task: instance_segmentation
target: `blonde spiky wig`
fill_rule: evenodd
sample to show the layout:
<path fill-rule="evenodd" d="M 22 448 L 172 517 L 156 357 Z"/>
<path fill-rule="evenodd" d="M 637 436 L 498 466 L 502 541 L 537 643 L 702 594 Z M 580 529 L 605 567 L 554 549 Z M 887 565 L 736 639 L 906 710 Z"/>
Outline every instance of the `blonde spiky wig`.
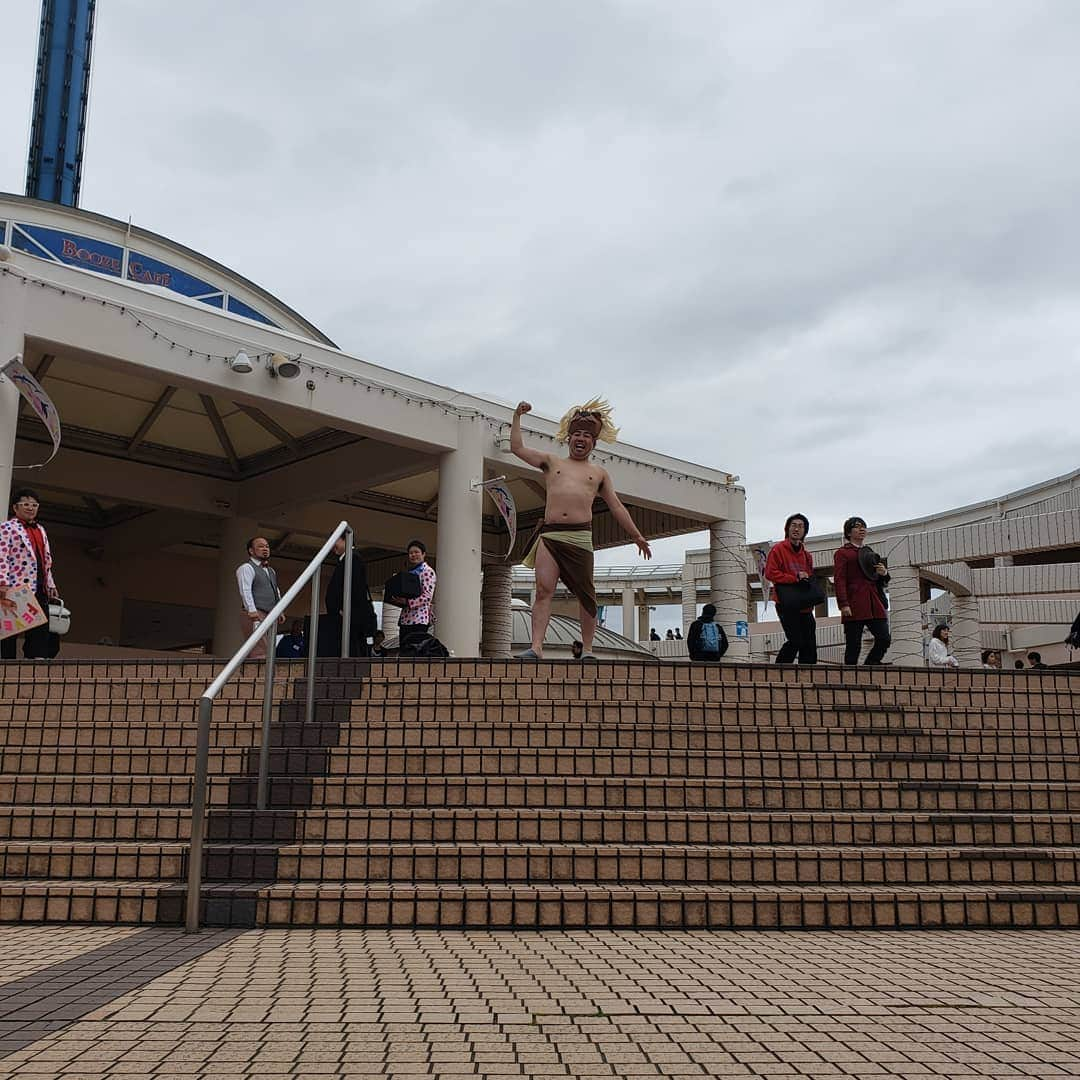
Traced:
<path fill-rule="evenodd" d="M 588 403 L 570 408 L 562 418 L 556 439 L 561 443 L 567 443 L 571 430 L 579 426 L 593 434 L 595 441 L 616 442 L 620 430 L 613 424 L 613 409 L 605 399 L 595 398 Z"/>

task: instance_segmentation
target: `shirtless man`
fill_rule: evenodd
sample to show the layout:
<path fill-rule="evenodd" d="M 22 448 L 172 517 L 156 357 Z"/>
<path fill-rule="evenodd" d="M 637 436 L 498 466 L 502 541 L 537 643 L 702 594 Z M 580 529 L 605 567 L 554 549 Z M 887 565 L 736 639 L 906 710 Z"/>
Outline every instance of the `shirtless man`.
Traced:
<path fill-rule="evenodd" d="M 520 459 L 544 472 L 546 484 L 545 520 L 530 539 L 524 562 L 535 569 L 536 598 L 532 610 L 532 646 L 519 659 L 541 659 L 551 612 L 553 594 L 560 576 L 579 601 L 582 633 L 582 660 L 596 660 L 592 652 L 597 610 L 593 581 L 592 506 L 597 494 L 605 501 L 617 523 L 629 534 L 645 559 L 651 558 L 651 549 L 616 493 L 607 470 L 589 460 L 599 438 L 613 442 L 617 436 L 606 401 L 593 401 L 564 415 L 558 439 L 568 443 L 569 454 L 567 458 L 525 447 L 521 431 L 521 416 L 531 410 L 531 404 L 522 401 L 516 408 L 511 426 L 510 449 Z"/>

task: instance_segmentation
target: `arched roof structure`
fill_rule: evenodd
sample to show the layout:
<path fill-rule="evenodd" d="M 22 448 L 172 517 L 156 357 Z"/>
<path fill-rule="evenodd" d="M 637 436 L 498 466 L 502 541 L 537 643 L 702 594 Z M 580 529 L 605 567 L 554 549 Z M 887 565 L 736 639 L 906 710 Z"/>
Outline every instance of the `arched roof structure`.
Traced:
<path fill-rule="evenodd" d="M 44 500 L 43 518 L 58 542 L 73 610 L 80 611 L 68 640 L 132 640 L 138 627 L 176 625 L 175 643 L 214 639 L 220 654 L 237 640 L 223 609 L 232 602 L 229 565 L 244 557 L 243 538 L 264 532 L 282 569 L 304 562 L 341 518 L 349 520 L 378 587 L 412 537 L 424 538 L 440 570 L 442 636 L 460 656 L 477 654 L 483 567 L 505 549 L 505 527 L 474 482 L 505 475 L 518 505 L 519 545 L 544 509 L 539 474 L 509 453 L 510 406 L 387 368 L 346 352 L 287 304 L 229 268 L 157 233 L 88 212 L 3 194 L 0 204 L 0 363 L 18 353 L 57 403 L 65 433 L 58 457 L 32 477 Z M 721 521 L 729 534 L 744 537 L 745 493 L 731 473 L 619 441 L 597 454 L 646 537 L 688 534 Z M 0 385 L 0 487 L 8 490 L 12 468 L 42 462 L 51 448 L 47 434 L 5 383 Z M 556 450 L 557 421 L 530 413 L 524 425 L 531 446 Z M 594 541 L 598 549 L 622 544 L 626 538 L 603 505 L 596 506 Z M 271 356 L 295 357 L 301 376 L 275 379 Z M 242 350 L 254 361 L 246 374 L 230 361 Z"/>

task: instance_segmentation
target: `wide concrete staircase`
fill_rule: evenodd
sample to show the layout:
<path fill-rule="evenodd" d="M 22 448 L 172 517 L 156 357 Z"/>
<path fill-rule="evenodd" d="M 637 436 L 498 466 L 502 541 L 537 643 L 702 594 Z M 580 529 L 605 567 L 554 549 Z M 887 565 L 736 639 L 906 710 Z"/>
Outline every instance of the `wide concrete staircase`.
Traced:
<path fill-rule="evenodd" d="M 279 664 L 268 812 L 253 810 L 261 712 L 261 668 L 247 664 L 215 705 L 202 905 L 205 922 L 218 925 L 538 928 L 611 927 L 635 928 L 1080 927 L 1080 762 L 1077 727 L 1080 676 L 1058 673 L 725 666 L 452 660 L 433 664 L 320 661 L 315 723 L 303 723 L 304 664 Z M 183 913 L 196 731 L 195 700 L 216 673 L 217 664 L 193 662 L 0 664 L 0 921 L 180 922 Z"/>

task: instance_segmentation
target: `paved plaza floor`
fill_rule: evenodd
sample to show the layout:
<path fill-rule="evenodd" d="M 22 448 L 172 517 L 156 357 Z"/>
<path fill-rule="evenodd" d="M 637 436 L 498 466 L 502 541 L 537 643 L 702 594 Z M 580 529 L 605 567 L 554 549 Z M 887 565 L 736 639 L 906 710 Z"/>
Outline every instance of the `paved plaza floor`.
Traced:
<path fill-rule="evenodd" d="M 192 937 L 168 928 L 25 926 L 0 928 L 0 1077 L 488 1077 L 952 1077 L 1080 1076 L 1080 932 L 620 932 L 208 931 Z"/>

